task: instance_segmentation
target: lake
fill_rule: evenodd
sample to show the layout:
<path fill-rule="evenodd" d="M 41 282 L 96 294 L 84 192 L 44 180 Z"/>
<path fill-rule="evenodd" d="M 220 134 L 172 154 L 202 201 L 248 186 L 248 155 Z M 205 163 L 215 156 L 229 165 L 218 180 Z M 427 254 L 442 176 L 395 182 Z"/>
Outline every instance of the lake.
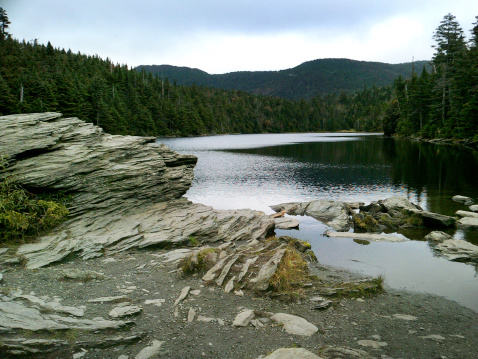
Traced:
<path fill-rule="evenodd" d="M 157 140 L 179 152 L 196 155 L 198 159 L 194 181 L 186 196 L 192 201 L 212 206 L 217 209 L 229 209 L 250 208 L 270 214 L 274 213 L 268 206 L 285 202 L 308 201 L 320 199 L 367 203 L 395 195 L 402 195 L 429 211 L 453 216 L 457 210 L 468 210 L 467 206 L 450 200 L 455 195 L 464 195 L 478 200 L 478 152 L 452 146 L 386 138 L 378 134 L 308 133 L 304 134 L 277 134 L 231 135 L 185 138 L 162 138 Z M 309 217 L 297 217 L 301 224 L 298 231 L 275 230 L 277 235 L 290 235 L 310 242 L 319 262 L 371 275 L 383 275 L 387 285 L 393 288 L 427 292 L 443 296 L 478 311 L 478 266 L 448 261 L 435 253 L 424 237 L 429 231 L 424 230 L 401 233 L 412 240 L 407 242 L 358 244 L 351 239 L 336 239 L 324 237 L 327 226 Z M 478 245 L 478 231 L 450 230 L 453 236 Z"/>

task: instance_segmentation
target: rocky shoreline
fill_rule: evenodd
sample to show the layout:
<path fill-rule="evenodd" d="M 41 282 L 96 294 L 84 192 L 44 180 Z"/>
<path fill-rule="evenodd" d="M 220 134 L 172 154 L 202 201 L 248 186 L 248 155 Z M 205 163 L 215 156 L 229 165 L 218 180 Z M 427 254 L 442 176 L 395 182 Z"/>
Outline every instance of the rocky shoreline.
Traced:
<path fill-rule="evenodd" d="M 380 285 L 372 279 L 317 264 L 307 246 L 288 237 L 265 241 L 279 220 L 254 210 L 221 211 L 188 201 L 184 196 L 192 181 L 196 157 L 178 154 L 151 138 L 107 135 L 96 126 L 56 113 L 0 116 L 0 151 L 8 163 L 1 176 L 10 176 L 31 191 L 62 191 L 71 196 L 69 220 L 34 243 L 0 249 L 0 352 L 7 357 L 104 358 L 299 358 L 471 358 L 478 350 L 476 341 L 478 313 L 444 299 L 428 295 L 389 290 L 380 295 Z M 423 222 L 437 224 L 436 220 L 450 221 L 424 211 L 403 199 L 393 198 L 375 204 L 354 206 L 334 201 L 283 204 L 272 207 L 278 212 L 313 216 L 337 231 L 328 233 L 359 236 L 345 232 L 361 223 L 372 223 L 363 228 L 370 241 L 384 225 L 410 226 L 409 218 L 419 216 Z M 289 285 L 301 291 L 272 293 L 269 286 L 290 253 L 295 254 L 298 263 L 308 263 L 299 282 Z M 438 235 L 437 248 L 446 254 L 451 249 L 450 260 L 478 260 L 476 246 L 463 248 Z M 202 272 L 198 265 L 206 255 L 210 265 Z M 475 216 L 461 215 L 474 223 Z"/>

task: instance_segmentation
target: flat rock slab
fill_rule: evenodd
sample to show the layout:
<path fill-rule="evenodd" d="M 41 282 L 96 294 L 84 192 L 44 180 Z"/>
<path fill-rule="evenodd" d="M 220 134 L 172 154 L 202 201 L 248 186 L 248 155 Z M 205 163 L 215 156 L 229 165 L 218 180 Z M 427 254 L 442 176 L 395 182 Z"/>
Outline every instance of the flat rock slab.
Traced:
<path fill-rule="evenodd" d="M 349 207 L 343 202 L 324 200 L 316 200 L 309 202 L 298 202 L 286 203 L 270 206 L 270 208 L 277 212 L 286 211 L 287 214 L 292 215 L 310 216 L 322 222 L 338 231 L 345 231 L 350 229 L 351 223 L 349 213 Z"/>
<path fill-rule="evenodd" d="M 469 262 L 473 262 L 478 263 L 478 246 L 464 240 L 456 239 L 449 239 L 437 244 L 434 248 L 438 251 L 444 256 L 448 259 L 454 261 Z"/>
<path fill-rule="evenodd" d="M 312 324 L 303 318 L 297 316 L 284 313 L 275 313 L 270 319 L 275 322 L 282 324 L 285 331 L 290 334 L 305 336 L 311 336 L 318 331 L 318 327 Z"/>
<path fill-rule="evenodd" d="M 383 347 L 388 346 L 388 343 L 384 342 L 377 341 L 371 340 L 360 340 L 356 342 L 358 343 L 357 344 L 364 347 L 368 347 L 374 349 L 379 349 Z"/>
<path fill-rule="evenodd" d="M 474 212 L 478 212 L 478 205 L 473 205 L 469 207 L 470 210 Z"/>
<path fill-rule="evenodd" d="M 272 353 L 266 356 L 264 359 L 318 359 L 322 358 L 313 353 L 303 348 L 281 348 L 276 350 Z"/>
<path fill-rule="evenodd" d="M 297 219 L 289 217 L 282 217 L 278 218 L 274 218 L 275 225 L 276 229 L 285 229 L 285 230 L 299 227 L 300 223 Z"/>
<path fill-rule="evenodd" d="M 142 307 L 134 305 L 121 305 L 114 308 L 109 312 L 109 316 L 115 318 L 119 318 L 137 314 L 139 314 L 143 309 Z"/>
<path fill-rule="evenodd" d="M 410 211 L 421 217 L 425 226 L 432 227 L 454 227 L 456 224 L 456 218 L 431 212 L 419 210 L 412 210 Z"/>
<path fill-rule="evenodd" d="M 233 326 L 241 327 L 245 327 L 246 326 L 254 319 L 255 315 L 253 310 L 248 309 L 241 312 L 236 316 L 233 322 Z"/>
<path fill-rule="evenodd" d="M 166 342 L 157 340 L 153 340 L 152 344 L 150 346 L 146 347 L 139 352 L 135 357 L 135 359 L 143 359 L 156 358 L 160 352 L 162 345 Z"/>
<path fill-rule="evenodd" d="M 80 319 L 51 314 L 42 314 L 38 309 L 26 306 L 21 303 L 12 301 L 0 302 L 0 332 L 7 332 L 13 329 L 22 329 L 31 331 L 52 330 L 79 329 L 93 331 L 105 329 L 118 329 L 130 323 L 118 320 L 111 321 L 99 317 L 92 320 L 86 319 Z"/>
<path fill-rule="evenodd" d="M 334 238 L 350 238 L 362 240 L 373 241 L 399 242 L 404 242 L 410 240 L 408 238 L 395 236 L 391 235 L 371 233 L 361 233 L 341 232 L 337 232 L 327 231 L 326 236 Z"/>

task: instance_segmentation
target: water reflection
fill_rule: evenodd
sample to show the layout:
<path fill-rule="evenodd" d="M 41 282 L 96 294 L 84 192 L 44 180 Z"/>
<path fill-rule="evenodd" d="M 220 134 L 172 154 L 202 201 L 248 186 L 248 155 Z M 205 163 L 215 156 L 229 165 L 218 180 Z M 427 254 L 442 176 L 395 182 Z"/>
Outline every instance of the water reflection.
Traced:
<path fill-rule="evenodd" d="M 192 200 L 221 209 L 250 208 L 271 213 L 270 205 L 286 202 L 311 200 L 323 198 L 345 201 L 357 201 L 368 202 L 400 194 L 430 211 L 453 216 L 457 209 L 468 210 L 467 206 L 452 201 L 451 197 L 458 194 L 478 199 L 478 187 L 476 183 L 478 172 L 478 153 L 449 146 L 383 138 L 379 136 L 304 134 L 281 134 L 277 135 L 248 135 L 171 139 L 160 140 L 179 152 L 194 154 L 199 158 L 192 187 L 186 195 Z M 368 274 L 384 274 L 388 285 L 393 287 L 424 291 L 446 296 L 478 311 L 478 283 L 476 267 L 448 261 L 439 256 L 423 238 L 430 230 L 404 230 L 400 233 L 413 240 L 404 244 L 390 243 L 359 243 L 346 239 L 339 240 L 323 237 L 326 227 L 319 222 L 300 217 L 300 230 L 292 232 L 278 231 L 278 234 L 289 234 L 310 241 L 317 256 L 321 262 L 364 272 Z M 455 237 L 478 244 L 478 232 L 459 230 L 447 230 Z"/>

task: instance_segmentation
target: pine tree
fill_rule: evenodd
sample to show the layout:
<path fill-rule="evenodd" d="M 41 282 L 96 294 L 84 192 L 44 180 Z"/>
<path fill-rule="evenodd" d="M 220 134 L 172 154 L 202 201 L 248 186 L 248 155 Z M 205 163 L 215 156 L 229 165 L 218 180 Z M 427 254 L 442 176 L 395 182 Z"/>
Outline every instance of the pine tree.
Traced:
<path fill-rule="evenodd" d="M 9 26 L 11 23 L 8 18 L 6 11 L 6 10 L 1 7 L 0 8 L 0 40 L 2 40 L 10 36 L 10 35 L 7 30 L 9 27 Z"/>

